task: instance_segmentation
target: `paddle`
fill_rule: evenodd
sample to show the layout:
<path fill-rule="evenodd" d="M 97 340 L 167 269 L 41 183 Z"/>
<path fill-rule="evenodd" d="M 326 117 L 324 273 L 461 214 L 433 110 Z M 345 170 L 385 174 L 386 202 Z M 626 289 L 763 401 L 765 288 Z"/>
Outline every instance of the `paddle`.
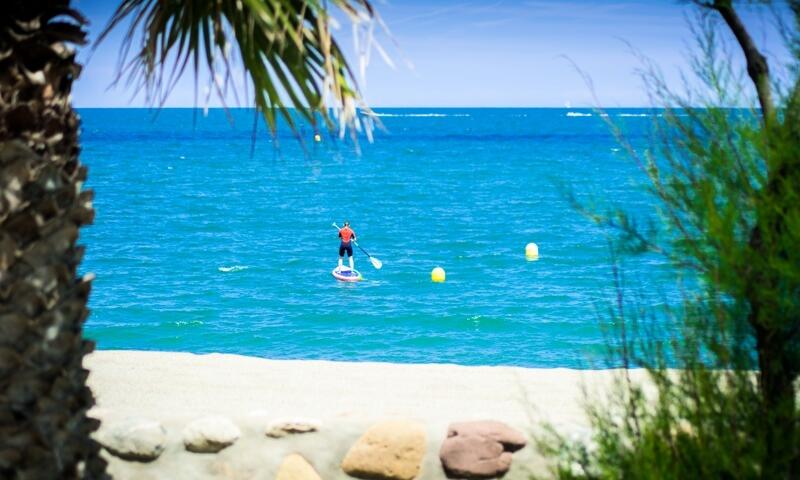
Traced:
<path fill-rule="evenodd" d="M 365 250 L 353 239 L 353 242 L 369 259 L 374 268 L 378 269 L 382 269 L 382 262 L 378 259 L 372 256 Z M 338 230 L 341 228 L 333 221 L 332 226 Z"/>

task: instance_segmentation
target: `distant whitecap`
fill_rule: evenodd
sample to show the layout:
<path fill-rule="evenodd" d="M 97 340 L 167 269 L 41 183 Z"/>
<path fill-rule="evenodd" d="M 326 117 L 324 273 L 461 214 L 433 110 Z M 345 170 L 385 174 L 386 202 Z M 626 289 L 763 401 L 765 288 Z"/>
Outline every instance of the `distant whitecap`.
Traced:
<path fill-rule="evenodd" d="M 197 320 L 193 320 L 191 321 L 176 321 L 163 323 L 162 325 L 171 326 L 200 326 L 204 325 L 204 322 Z"/>
<path fill-rule="evenodd" d="M 218 271 L 225 273 L 236 272 L 248 269 L 250 267 L 246 266 L 239 265 L 236 265 L 232 266 L 222 266 L 218 267 Z"/>
<path fill-rule="evenodd" d="M 573 112 L 571 111 L 566 113 L 567 118 L 568 117 L 591 117 L 592 115 L 591 113 L 577 112 Z"/>
<path fill-rule="evenodd" d="M 469 117 L 471 114 L 457 113 L 452 114 L 436 113 L 410 113 L 406 114 L 386 113 L 374 113 L 375 116 L 380 117 Z"/>

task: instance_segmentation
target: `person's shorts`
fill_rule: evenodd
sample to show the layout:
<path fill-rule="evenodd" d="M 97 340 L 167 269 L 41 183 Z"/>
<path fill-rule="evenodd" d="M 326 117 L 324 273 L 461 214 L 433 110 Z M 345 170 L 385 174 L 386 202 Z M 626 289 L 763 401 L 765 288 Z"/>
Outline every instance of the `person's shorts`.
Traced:
<path fill-rule="evenodd" d="M 343 241 L 341 244 L 340 242 L 339 252 L 339 256 L 341 257 L 345 255 L 343 254 L 347 251 L 348 257 L 352 257 L 353 255 L 352 243 L 347 243 L 346 245 Z"/>

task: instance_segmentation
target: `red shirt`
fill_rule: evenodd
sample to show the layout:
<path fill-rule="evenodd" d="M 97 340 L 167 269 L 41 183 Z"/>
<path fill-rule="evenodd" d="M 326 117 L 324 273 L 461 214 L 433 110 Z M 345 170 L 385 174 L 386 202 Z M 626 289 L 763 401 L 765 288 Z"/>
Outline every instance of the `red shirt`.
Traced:
<path fill-rule="evenodd" d="M 350 242 L 351 238 L 353 238 L 356 236 L 354 231 L 350 228 L 346 226 L 339 230 L 339 236 L 342 240 L 342 242 L 346 244 Z"/>

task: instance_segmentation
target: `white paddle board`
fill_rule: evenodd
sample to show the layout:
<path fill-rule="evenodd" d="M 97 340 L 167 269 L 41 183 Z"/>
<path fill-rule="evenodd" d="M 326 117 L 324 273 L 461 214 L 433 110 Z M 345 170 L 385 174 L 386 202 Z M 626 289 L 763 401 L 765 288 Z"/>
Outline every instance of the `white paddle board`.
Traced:
<path fill-rule="evenodd" d="M 337 266 L 332 272 L 333 277 L 340 281 L 351 282 L 356 282 L 362 280 L 362 275 L 356 270 L 351 269 L 348 267 L 339 267 Z"/>

